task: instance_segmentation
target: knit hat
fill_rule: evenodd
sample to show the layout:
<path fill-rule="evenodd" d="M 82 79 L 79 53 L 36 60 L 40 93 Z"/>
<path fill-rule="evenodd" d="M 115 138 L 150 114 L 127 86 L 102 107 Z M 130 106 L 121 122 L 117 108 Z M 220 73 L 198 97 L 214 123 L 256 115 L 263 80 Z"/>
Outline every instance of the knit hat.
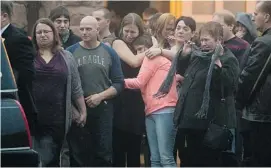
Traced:
<path fill-rule="evenodd" d="M 58 18 L 62 16 L 63 16 L 69 20 L 70 22 L 70 14 L 68 10 L 68 9 L 63 6 L 59 6 L 51 10 L 49 17 L 52 21 L 54 21 Z"/>

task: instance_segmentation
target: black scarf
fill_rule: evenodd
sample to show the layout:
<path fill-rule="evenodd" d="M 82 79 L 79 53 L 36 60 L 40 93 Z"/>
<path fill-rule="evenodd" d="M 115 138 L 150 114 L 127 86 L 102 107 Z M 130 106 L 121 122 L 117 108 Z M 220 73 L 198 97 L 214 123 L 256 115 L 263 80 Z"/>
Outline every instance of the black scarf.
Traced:
<path fill-rule="evenodd" d="M 201 107 L 201 109 L 196 114 L 197 117 L 201 119 L 207 118 L 207 114 L 209 106 L 210 94 L 209 92 L 212 75 L 213 69 L 216 61 L 220 54 L 223 49 L 222 45 L 217 45 L 217 46 L 214 51 L 206 52 L 201 51 L 196 45 L 192 45 L 191 57 L 200 57 L 204 59 L 211 60 L 206 80 L 204 93 L 203 96 L 203 101 Z M 182 47 L 177 53 L 175 57 L 172 62 L 170 69 L 166 78 L 163 82 L 158 91 L 154 96 L 155 97 L 160 97 L 165 95 L 168 94 L 173 82 L 175 74 L 176 74 L 177 64 L 183 50 Z"/>

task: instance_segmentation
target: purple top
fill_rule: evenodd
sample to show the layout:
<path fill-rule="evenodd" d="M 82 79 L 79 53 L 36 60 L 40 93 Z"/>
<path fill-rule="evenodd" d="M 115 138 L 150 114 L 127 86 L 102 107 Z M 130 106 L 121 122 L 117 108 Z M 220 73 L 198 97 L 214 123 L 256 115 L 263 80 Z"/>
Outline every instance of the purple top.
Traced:
<path fill-rule="evenodd" d="M 67 66 L 64 59 L 60 53 L 56 53 L 52 59 L 47 63 L 46 63 L 44 59 L 39 55 L 35 58 L 34 63 L 36 70 L 36 77 L 33 83 L 33 91 L 35 99 L 38 112 L 38 122 L 41 127 L 41 131 L 45 133 L 52 133 L 52 132 L 56 133 L 59 131 L 64 131 L 65 121 L 65 112 L 66 92 L 66 88 L 68 71 Z"/>

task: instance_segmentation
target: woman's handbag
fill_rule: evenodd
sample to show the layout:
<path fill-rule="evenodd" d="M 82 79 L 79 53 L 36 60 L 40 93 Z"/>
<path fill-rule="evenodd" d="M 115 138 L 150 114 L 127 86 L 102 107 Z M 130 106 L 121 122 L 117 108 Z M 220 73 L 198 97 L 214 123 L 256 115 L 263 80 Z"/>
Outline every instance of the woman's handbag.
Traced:
<path fill-rule="evenodd" d="M 215 119 L 217 117 L 214 117 L 214 119 L 210 122 L 207 130 L 204 137 L 203 144 L 208 147 L 214 149 L 216 149 L 222 151 L 232 148 L 231 147 L 233 139 L 233 135 L 230 130 L 226 125 L 220 125 L 215 123 Z M 226 107 L 224 95 L 224 88 L 222 83 L 221 85 L 221 96 L 220 111 L 218 112 L 224 112 L 224 110 Z"/>
<path fill-rule="evenodd" d="M 232 140 L 233 140 L 233 136 L 231 132 L 227 126 L 225 125 L 219 125 L 212 122 L 210 122 L 209 126 L 206 133 L 203 141 L 204 145 L 210 148 L 219 150 L 223 151 L 228 149 L 231 148 Z"/>

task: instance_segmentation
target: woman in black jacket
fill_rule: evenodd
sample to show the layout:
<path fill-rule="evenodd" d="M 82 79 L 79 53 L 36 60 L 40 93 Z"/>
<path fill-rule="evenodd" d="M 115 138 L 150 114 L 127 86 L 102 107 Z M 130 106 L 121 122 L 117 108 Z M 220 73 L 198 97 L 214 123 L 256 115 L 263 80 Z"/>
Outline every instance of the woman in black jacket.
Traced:
<path fill-rule="evenodd" d="M 189 44 L 184 46 L 183 51 L 181 55 L 181 59 L 187 59 L 190 54 L 191 60 L 189 67 L 188 67 L 184 76 L 185 77 L 176 109 L 174 121 L 177 127 L 185 130 L 187 146 L 187 155 L 185 163 L 185 166 L 220 166 L 219 160 L 221 151 L 212 149 L 205 146 L 202 143 L 205 133 L 208 127 L 209 122 L 215 117 L 216 123 L 226 125 L 230 128 L 236 128 L 236 116 L 234 102 L 234 93 L 236 88 L 238 76 L 239 67 L 237 59 L 234 56 L 226 47 L 217 60 L 215 60 L 215 64 L 211 78 L 210 87 L 206 89 L 205 85 L 208 81 L 208 72 L 209 66 L 214 57 L 213 52 L 216 46 L 220 44 L 223 37 L 223 28 L 219 24 L 212 22 L 207 22 L 201 29 L 199 34 L 201 43 L 201 54 L 197 53 L 196 49 L 191 49 Z M 225 109 L 221 110 L 222 89 L 223 89 L 225 101 Z M 203 111 L 203 115 L 205 110 L 206 119 L 198 115 Z M 209 91 L 209 95 L 205 94 Z"/>
<path fill-rule="evenodd" d="M 223 29 L 220 24 L 213 22 L 209 22 L 203 25 L 199 33 L 201 45 L 200 50 L 193 44 L 189 42 L 185 44 L 181 51 L 181 55 L 175 58 L 172 64 L 173 69 L 179 69 L 178 66 L 181 62 L 189 60 L 189 65 L 184 75 L 184 79 L 175 112 L 174 122 L 177 127 L 184 132 L 186 139 L 187 152 L 185 152 L 185 156 L 182 161 L 183 162 L 182 166 L 191 166 L 195 167 L 202 166 L 221 166 L 220 157 L 222 151 L 213 149 L 203 145 L 203 139 L 210 121 L 215 118 L 215 123 L 225 125 L 232 129 L 236 128 L 236 115 L 234 103 L 234 93 L 236 89 L 237 82 L 239 71 L 239 67 L 238 62 L 234 55 L 226 48 L 221 46 L 221 42 L 223 38 Z M 171 81 L 172 72 L 168 72 L 170 73 L 159 90 L 158 95 L 167 94 Z M 222 88 L 226 106 L 221 107 L 222 93 Z M 208 72 L 211 63 L 215 65 L 211 70 L 212 73 Z M 214 52 L 218 47 L 220 46 L 222 52 Z"/>

